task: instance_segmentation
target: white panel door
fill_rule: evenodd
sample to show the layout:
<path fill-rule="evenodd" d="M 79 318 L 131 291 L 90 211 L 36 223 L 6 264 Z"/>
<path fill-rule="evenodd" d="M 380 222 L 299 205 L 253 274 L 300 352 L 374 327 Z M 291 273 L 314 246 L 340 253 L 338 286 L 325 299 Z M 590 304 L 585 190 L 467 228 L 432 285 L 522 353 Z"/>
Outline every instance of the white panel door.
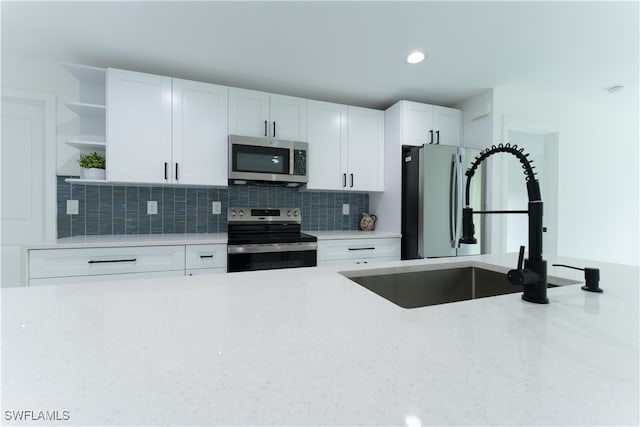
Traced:
<path fill-rule="evenodd" d="M 462 112 L 456 109 L 438 106 L 433 106 L 433 127 L 436 131 L 435 140 L 434 142 L 442 145 L 457 146 L 461 146 L 462 136 L 461 132 L 462 122 Z"/>
<path fill-rule="evenodd" d="M 237 88 L 229 88 L 229 134 L 238 135 L 260 137 L 267 137 L 270 131 L 269 120 L 269 93 Z"/>
<path fill-rule="evenodd" d="M 348 106 L 348 166 L 347 189 L 359 191 L 382 191 L 384 186 L 384 111 Z"/>
<path fill-rule="evenodd" d="M 107 180 L 116 182 L 163 183 L 169 182 L 171 175 L 172 102 L 171 77 L 166 77 L 108 68 L 107 77 L 107 133 L 106 166 Z"/>
<path fill-rule="evenodd" d="M 227 173 L 228 129 L 228 88 L 223 86 L 177 79 L 173 79 L 173 138 L 172 181 L 183 184 L 226 186 L 228 177 Z"/>
<path fill-rule="evenodd" d="M 402 108 L 402 124 L 403 144 L 418 146 L 425 144 L 429 144 L 432 140 L 432 132 L 434 131 L 433 120 L 433 106 L 431 105 L 407 101 L 403 101 Z"/>
<path fill-rule="evenodd" d="M 309 121 L 308 126 L 309 160 L 307 189 L 340 190 L 346 188 L 346 161 L 341 164 L 344 149 L 346 158 L 348 107 L 343 105 L 310 100 L 308 106 Z"/>
<path fill-rule="evenodd" d="M 298 141 L 307 141 L 308 137 L 307 133 L 308 99 L 272 94 L 270 96 L 270 119 L 271 131 L 270 136 L 278 139 Z"/>
<path fill-rule="evenodd" d="M 54 165 L 55 161 L 55 140 L 49 140 L 47 145 L 47 138 L 53 139 L 53 125 L 47 125 L 47 107 L 52 110 L 55 106 L 52 95 L 50 100 L 39 100 L 20 97 L 6 96 L 7 91 L 3 91 L 2 103 L 1 188 L 2 209 L 1 214 L 2 244 L 2 287 L 23 285 L 26 280 L 23 276 L 25 262 L 20 245 L 43 242 L 49 238 L 54 238 L 53 221 L 48 220 L 55 205 Z"/>

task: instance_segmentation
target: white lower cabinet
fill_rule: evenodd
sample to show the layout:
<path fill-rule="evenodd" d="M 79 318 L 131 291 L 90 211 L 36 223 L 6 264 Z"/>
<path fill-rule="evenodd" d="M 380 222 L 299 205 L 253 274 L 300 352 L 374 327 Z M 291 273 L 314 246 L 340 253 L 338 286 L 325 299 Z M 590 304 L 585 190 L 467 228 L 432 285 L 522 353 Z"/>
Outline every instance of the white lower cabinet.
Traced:
<path fill-rule="evenodd" d="M 139 246 L 57 249 L 33 249 L 28 251 L 29 286 L 39 285 L 89 282 L 156 277 L 164 277 L 226 272 L 226 244 L 204 244 L 202 245 Z"/>
<path fill-rule="evenodd" d="M 318 241 L 318 250 L 317 257 L 319 266 L 356 265 L 400 260 L 400 238 L 390 238 L 343 239 L 321 240 Z"/>
<path fill-rule="evenodd" d="M 189 276 L 204 274 L 219 273 L 226 273 L 227 267 L 227 244 L 209 244 L 207 245 L 190 245 L 186 246 L 186 275 Z"/>

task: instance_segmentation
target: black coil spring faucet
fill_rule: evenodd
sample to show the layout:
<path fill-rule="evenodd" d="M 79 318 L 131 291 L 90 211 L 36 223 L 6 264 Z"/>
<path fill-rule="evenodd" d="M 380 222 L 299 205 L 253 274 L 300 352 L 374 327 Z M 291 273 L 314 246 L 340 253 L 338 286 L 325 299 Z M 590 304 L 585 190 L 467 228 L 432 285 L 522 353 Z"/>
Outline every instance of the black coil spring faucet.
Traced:
<path fill-rule="evenodd" d="M 547 304 L 549 301 L 547 297 L 547 266 L 546 261 L 542 259 L 542 239 L 543 227 L 542 223 L 543 207 L 538 180 L 535 177 L 534 166 L 531 165 L 532 161 L 528 160 L 529 154 L 523 154 L 524 149 L 508 143 L 485 149 L 476 157 L 472 165 L 466 172 L 465 205 L 462 219 L 463 233 L 459 243 L 466 244 L 474 244 L 478 242 L 474 235 L 475 230 L 472 214 L 528 214 L 528 227 L 529 247 L 528 258 L 524 260 L 524 246 L 521 246 L 517 268 L 508 272 L 507 277 L 510 283 L 514 285 L 523 285 L 524 289 L 522 299 L 531 303 Z M 522 165 L 526 179 L 528 198 L 528 211 L 474 211 L 470 206 L 469 193 L 471 180 L 480 164 L 487 158 L 496 153 L 509 153 L 517 157 Z"/>

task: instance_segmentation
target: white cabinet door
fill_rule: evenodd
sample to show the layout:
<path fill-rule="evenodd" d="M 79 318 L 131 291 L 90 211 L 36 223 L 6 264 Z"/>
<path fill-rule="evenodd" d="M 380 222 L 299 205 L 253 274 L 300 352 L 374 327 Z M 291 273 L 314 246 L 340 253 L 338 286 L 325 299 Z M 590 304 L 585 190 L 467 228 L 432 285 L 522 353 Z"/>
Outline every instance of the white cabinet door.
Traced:
<path fill-rule="evenodd" d="M 107 180 L 118 182 L 161 183 L 168 182 L 171 157 L 171 78 L 115 69 L 107 69 L 107 135 L 106 164 Z"/>
<path fill-rule="evenodd" d="M 402 108 L 402 120 L 403 144 L 418 146 L 434 142 L 433 135 L 434 130 L 433 123 L 433 106 L 431 105 L 407 101 L 403 101 Z"/>
<path fill-rule="evenodd" d="M 275 138 L 287 140 L 307 141 L 307 103 L 306 99 L 237 88 L 229 88 L 229 134 L 259 137 Z"/>
<path fill-rule="evenodd" d="M 270 128 L 269 123 L 269 93 L 237 88 L 229 88 L 229 134 L 238 135 L 260 137 L 268 137 Z"/>
<path fill-rule="evenodd" d="M 306 99 L 280 95 L 270 94 L 270 137 L 286 140 L 299 141 L 307 141 L 307 115 L 308 102 Z"/>
<path fill-rule="evenodd" d="M 228 142 L 228 88 L 223 86 L 177 79 L 173 79 L 173 153 L 171 167 L 171 181 L 175 183 L 194 185 L 210 185 L 227 186 Z"/>
<path fill-rule="evenodd" d="M 348 112 L 348 107 L 343 105 L 310 100 L 308 108 L 309 122 L 308 134 L 309 152 L 308 189 L 335 190 L 343 190 L 346 185 L 347 128 Z"/>
<path fill-rule="evenodd" d="M 462 138 L 461 132 L 462 120 L 462 111 L 452 108 L 433 106 L 433 127 L 436 133 L 434 142 L 443 145 L 460 146 Z"/>
<path fill-rule="evenodd" d="M 347 189 L 359 191 L 382 191 L 384 186 L 384 111 L 349 106 L 348 111 L 348 166 Z"/>

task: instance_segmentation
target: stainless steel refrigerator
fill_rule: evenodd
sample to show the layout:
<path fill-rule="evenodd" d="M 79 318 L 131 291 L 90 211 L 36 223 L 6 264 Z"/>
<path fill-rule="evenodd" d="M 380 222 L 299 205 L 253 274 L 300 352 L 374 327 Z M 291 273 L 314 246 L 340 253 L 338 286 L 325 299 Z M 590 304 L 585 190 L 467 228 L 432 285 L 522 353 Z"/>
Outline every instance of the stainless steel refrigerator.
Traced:
<path fill-rule="evenodd" d="M 410 259 L 481 254 L 482 224 L 481 218 L 475 218 L 476 236 L 479 242 L 473 245 L 459 244 L 462 231 L 462 212 L 466 179 L 465 172 L 472 163 L 479 150 L 442 145 L 426 144 L 422 146 L 403 146 L 402 167 L 402 234 L 401 259 Z M 480 210 L 483 205 L 483 172 L 482 165 L 471 180 L 470 199 L 474 210 Z"/>

